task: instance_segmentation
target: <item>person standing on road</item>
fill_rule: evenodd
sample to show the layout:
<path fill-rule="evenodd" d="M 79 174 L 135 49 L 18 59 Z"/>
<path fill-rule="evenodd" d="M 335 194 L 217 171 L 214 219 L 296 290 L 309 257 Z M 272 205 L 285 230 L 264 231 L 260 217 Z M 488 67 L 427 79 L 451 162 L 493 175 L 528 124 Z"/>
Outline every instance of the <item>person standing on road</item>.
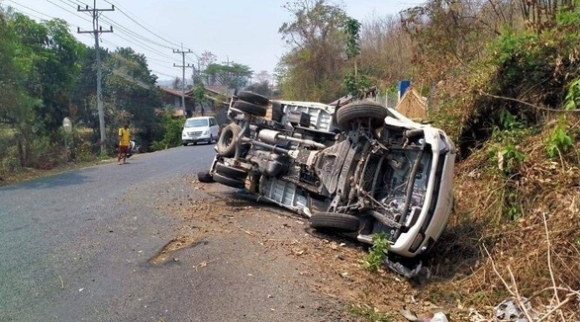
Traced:
<path fill-rule="evenodd" d="M 125 123 L 123 127 L 119 129 L 118 134 L 119 138 L 118 159 L 119 165 L 121 165 L 125 163 L 128 150 L 130 143 L 130 131 L 128 128 L 128 123 Z M 122 161 L 120 160 L 123 159 Z"/>

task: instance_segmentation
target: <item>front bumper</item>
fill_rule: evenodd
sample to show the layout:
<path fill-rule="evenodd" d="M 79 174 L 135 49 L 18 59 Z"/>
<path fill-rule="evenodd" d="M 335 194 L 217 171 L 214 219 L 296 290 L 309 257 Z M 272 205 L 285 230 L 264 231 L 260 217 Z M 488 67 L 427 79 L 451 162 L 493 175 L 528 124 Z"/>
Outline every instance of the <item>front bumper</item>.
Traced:
<path fill-rule="evenodd" d="M 209 134 L 207 135 L 196 135 L 198 136 L 192 135 L 182 135 L 182 142 L 185 143 L 191 143 L 204 142 L 208 142 L 211 140 L 211 136 Z"/>

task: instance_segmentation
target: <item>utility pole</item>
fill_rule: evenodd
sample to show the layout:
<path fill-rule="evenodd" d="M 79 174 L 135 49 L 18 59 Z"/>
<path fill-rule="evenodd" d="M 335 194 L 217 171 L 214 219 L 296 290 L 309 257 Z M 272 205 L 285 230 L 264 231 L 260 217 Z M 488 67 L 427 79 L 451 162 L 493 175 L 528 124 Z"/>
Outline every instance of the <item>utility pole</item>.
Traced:
<path fill-rule="evenodd" d="M 96 9 L 96 0 L 94 0 L 93 8 L 90 8 L 87 4 L 83 10 L 79 4 L 77 11 L 80 12 L 91 12 L 93 19 L 93 30 L 89 31 L 81 31 L 79 27 L 77 31 L 79 33 L 92 33 L 95 38 L 95 44 L 97 68 L 97 103 L 99 118 L 99 122 L 101 142 L 101 153 L 106 153 L 106 135 L 105 128 L 104 111 L 102 99 L 101 84 L 102 76 L 100 56 L 99 37 L 101 33 L 112 33 L 114 28 L 110 25 L 110 30 L 103 30 L 101 26 L 99 26 L 99 18 L 102 12 L 115 10 L 114 5 L 112 5 L 111 9 Z"/>
<path fill-rule="evenodd" d="M 185 69 L 188 68 L 194 68 L 196 67 L 188 63 L 186 66 L 185 61 L 185 55 L 188 53 L 194 53 L 189 49 L 186 51 L 183 50 L 183 46 L 182 44 L 181 49 L 182 50 L 176 49 L 173 50 L 173 53 L 177 53 L 182 55 L 182 65 L 178 65 L 174 63 L 174 67 L 178 67 L 182 68 L 182 102 L 183 114 L 186 119 L 187 115 L 186 112 L 185 97 Z"/>

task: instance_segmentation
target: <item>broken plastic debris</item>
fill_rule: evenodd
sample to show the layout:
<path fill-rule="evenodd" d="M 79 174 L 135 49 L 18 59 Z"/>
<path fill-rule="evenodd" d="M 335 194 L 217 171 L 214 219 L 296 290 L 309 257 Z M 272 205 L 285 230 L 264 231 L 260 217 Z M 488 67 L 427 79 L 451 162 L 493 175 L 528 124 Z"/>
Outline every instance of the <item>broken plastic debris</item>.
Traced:
<path fill-rule="evenodd" d="M 433 317 L 429 322 L 449 322 L 445 314 L 441 312 L 436 312 Z"/>
<path fill-rule="evenodd" d="M 514 299 L 507 299 L 500 303 L 495 309 L 495 316 L 498 321 L 504 321 L 527 322 L 532 322 L 527 319 L 519 306 L 515 303 Z M 522 297 L 522 302 L 525 303 L 525 307 L 527 311 L 531 311 L 532 309 L 531 305 L 528 300 L 524 297 Z"/>
<path fill-rule="evenodd" d="M 418 317 L 411 311 L 405 306 L 403 306 L 403 307 L 399 312 L 403 317 L 409 321 L 416 322 L 414 321 L 419 321 Z"/>

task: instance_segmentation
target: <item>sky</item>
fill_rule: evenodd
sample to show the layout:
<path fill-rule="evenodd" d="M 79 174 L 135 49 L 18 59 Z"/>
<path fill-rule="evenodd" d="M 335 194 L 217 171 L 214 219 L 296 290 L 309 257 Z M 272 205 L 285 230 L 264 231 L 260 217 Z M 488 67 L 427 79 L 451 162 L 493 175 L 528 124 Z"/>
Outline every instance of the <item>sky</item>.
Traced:
<path fill-rule="evenodd" d="M 204 50 L 216 54 L 218 63 L 229 61 L 247 65 L 256 73 L 263 70 L 271 74 L 282 55 L 289 50 L 277 30 L 285 22 L 291 21 L 292 15 L 282 7 L 287 0 L 103 0 L 97 0 L 97 8 L 110 9 L 113 3 L 116 7 L 115 11 L 101 13 L 100 25 L 107 31 L 112 24 L 114 32 L 101 34 L 101 46 L 114 50 L 117 47 L 130 47 L 146 56 L 151 70 L 163 81 L 182 76 L 181 68 L 172 66 L 175 64 L 182 65 L 182 55 L 172 52 L 183 44 L 183 48 L 194 52 L 186 55 L 186 63 L 197 63 L 197 58 Z M 93 7 L 93 0 L 0 0 L 0 4 L 12 6 L 16 10 L 31 16 L 34 20 L 57 18 L 64 19 L 69 23 L 71 30 L 80 41 L 90 46 L 94 46 L 94 37 L 90 34 L 77 34 L 77 26 L 82 30 L 91 30 L 92 20 L 88 13 L 77 12 L 77 5 Z M 420 4 L 419 0 L 340 0 L 332 2 L 341 5 L 348 15 L 362 22 L 372 18 L 395 14 L 403 10 Z M 192 70 L 188 69 L 186 73 L 191 74 Z"/>

